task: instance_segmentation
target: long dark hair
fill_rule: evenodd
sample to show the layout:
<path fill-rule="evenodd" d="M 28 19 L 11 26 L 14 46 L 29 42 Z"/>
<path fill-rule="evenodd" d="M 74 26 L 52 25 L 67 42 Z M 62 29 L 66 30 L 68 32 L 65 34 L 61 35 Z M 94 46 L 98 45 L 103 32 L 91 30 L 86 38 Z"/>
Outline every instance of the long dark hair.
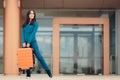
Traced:
<path fill-rule="evenodd" d="M 24 27 L 28 24 L 30 20 L 29 15 L 31 11 L 33 11 L 34 13 L 34 17 L 30 23 L 30 25 L 33 25 L 36 20 L 36 15 L 35 11 L 33 10 L 28 10 L 27 14 L 26 15 L 25 22 L 24 22 L 22 27 Z"/>

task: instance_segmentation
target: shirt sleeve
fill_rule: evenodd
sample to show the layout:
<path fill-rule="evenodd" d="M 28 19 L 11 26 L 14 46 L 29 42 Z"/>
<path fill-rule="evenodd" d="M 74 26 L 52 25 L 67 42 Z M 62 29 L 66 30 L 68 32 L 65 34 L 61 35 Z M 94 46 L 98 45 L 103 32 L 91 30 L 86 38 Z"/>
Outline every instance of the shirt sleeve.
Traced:
<path fill-rule="evenodd" d="M 25 43 L 24 34 L 24 28 L 22 28 L 22 36 L 21 34 L 22 39 L 22 43 Z"/>
<path fill-rule="evenodd" d="M 34 28 L 32 33 L 31 33 L 27 43 L 29 43 L 30 44 L 33 38 L 34 38 L 37 31 L 39 25 L 38 22 L 36 22 L 33 24 Z"/>

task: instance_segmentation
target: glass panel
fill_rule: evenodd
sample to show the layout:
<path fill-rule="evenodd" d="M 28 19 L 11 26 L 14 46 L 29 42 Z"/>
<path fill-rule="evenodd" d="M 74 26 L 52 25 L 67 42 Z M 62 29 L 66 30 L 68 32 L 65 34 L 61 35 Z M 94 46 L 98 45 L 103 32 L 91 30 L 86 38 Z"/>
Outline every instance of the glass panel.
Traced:
<path fill-rule="evenodd" d="M 78 65 L 78 70 L 77 70 L 79 74 L 88 74 L 90 70 L 91 66 L 88 65 L 89 61 L 89 59 L 85 58 L 87 59 L 78 59 L 78 63 L 77 61 Z"/>
<path fill-rule="evenodd" d="M 73 57 L 74 53 L 74 46 L 73 39 L 73 35 L 68 34 L 70 35 L 66 34 L 68 35 L 63 34 L 65 35 L 62 34 L 60 38 L 60 57 Z"/>
<path fill-rule="evenodd" d="M 3 73 L 3 18 L 4 17 L 0 16 L 0 74 Z"/>
<path fill-rule="evenodd" d="M 102 74 L 102 65 L 101 67 L 102 63 L 102 59 L 95 59 L 86 58 L 82 59 L 78 59 L 78 73 L 81 74 Z M 92 64 L 91 61 L 94 61 L 94 63 L 95 64 L 91 65 Z"/>
<path fill-rule="evenodd" d="M 95 72 L 93 73 L 98 74 L 102 74 L 103 70 L 102 72 L 103 68 L 102 69 L 103 61 L 102 63 L 103 59 L 102 61 L 103 58 L 103 53 L 102 55 L 103 50 L 102 43 L 103 45 L 102 41 L 103 42 L 102 27 L 100 25 L 99 27 L 95 27 L 94 40 L 93 39 L 94 43 L 94 59 L 93 57 L 94 61 L 94 70 Z"/>
<path fill-rule="evenodd" d="M 96 32 L 102 32 L 102 25 L 95 25 L 94 27 Z"/>
<path fill-rule="evenodd" d="M 90 33 L 88 34 L 83 34 L 85 35 L 79 34 L 78 39 L 78 50 L 79 54 L 78 57 L 79 55 L 78 62 L 78 74 L 82 74 L 80 73 L 85 74 L 94 74 L 93 61 L 95 61 L 91 58 L 94 56 L 93 53 L 93 47 L 92 38 L 92 34 Z M 80 57 L 80 61 L 79 59 Z"/>
<path fill-rule="evenodd" d="M 4 72 L 3 71 L 3 32 L 0 32 L 0 73 Z"/>
<path fill-rule="evenodd" d="M 60 58 L 60 73 L 65 74 L 72 74 L 73 72 L 73 66 L 74 62 L 73 59 L 67 58 Z M 66 64 L 67 64 L 67 65 L 66 66 Z"/>
<path fill-rule="evenodd" d="M 79 55 L 77 56 L 82 57 L 90 57 L 91 54 L 92 56 L 92 51 L 93 49 L 91 39 L 91 35 L 89 34 L 85 34 L 87 35 L 83 34 L 85 35 L 79 34 L 78 39 L 78 49 Z"/>
<path fill-rule="evenodd" d="M 103 65 L 102 60 L 104 58 L 97 58 L 95 59 L 94 60 L 94 73 L 97 74 L 102 74 L 103 70 L 102 72 L 102 63 Z"/>
<path fill-rule="evenodd" d="M 95 52 L 94 56 L 97 57 L 102 57 L 102 34 L 100 33 L 95 33 L 94 38 L 95 38 L 94 41 L 94 54 Z"/>
<path fill-rule="evenodd" d="M 47 33 L 46 31 L 46 33 L 42 32 L 38 32 L 37 35 L 37 39 L 39 48 L 43 56 L 51 56 L 52 52 L 52 34 L 51 33 Z"/>
<path fill-rule="evenodd" d="M 52 27 L 53 25 L 53 18 L 47 17 L 48 18 L 42 17 L 38 18 L 40 17 L 36 17 L 38 22 L 39 22 L 41 28 L 42 27 Z"/>
<path fill-rule="evenodd" d="M 116 25 L 115 24 L 117 23 L 115 21 L 116 20 L 115 17 L 117 17 L 115 16 L 115 13 L 113 15 L 111 15 L 111 17 L 110 17 L 110 74 L 116 74 L 119 73 L 119 71 L 117 71 L 118 63 L 120 62 L 117 60 L 118 59 L 118 56 L 116 55 L 120 53 L 116 50 L 120 48 L 117 48 L 117 45 L 116 45 L 117 43 L 116 42 L 117 41 L 116 33 L 118 33 L 116 32 Z M 116 53 L 118 53 L 116 54 Z M 119 42 L 119 41 L 118 41 Z M 117 48 L 117 49 L 116 48 Z M 117 64 L 116 64 L 117 63 Z"/>
<path fill-rule="evenodd" d="M 72 26 L 66 25 L 61 25 L 60 32 L 61 30 L 60 35 L 60 72 L 63 74 L 72 74 L 70 73 L 75 74 L 102 74 L 102 58 L 103 60 L 102 55 L 102 29 L 101 25 L 92 25 L 92 27 L 88 25 L 70 25 Z M 71 60 L 73 62 L 71 62 L 67 60 Z M 73 28 L 74 27 L 76 28 Z M 66 64 L 68 65 L 65 65 Z"/>
<path fill-rule="evenodd" d="M 61 34 L 60 37 L 60 73 L 64 74 L 68 73 L 66 74 L 69 74 L 73 73 L 73 58 L 72 58 L 74 55 L 73 51 L 74 53 L 74 47 L 73 43 L 74 45 L 73 40 L 73 35 L 71 34 Z"/>

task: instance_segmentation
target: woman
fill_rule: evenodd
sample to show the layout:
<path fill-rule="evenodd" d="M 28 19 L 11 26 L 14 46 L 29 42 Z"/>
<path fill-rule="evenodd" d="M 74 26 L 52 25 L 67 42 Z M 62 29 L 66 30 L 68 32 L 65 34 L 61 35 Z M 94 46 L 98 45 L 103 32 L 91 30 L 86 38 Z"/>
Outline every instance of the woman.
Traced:
<path fill-rule="evenodd" d="M 29 47 L 33 48 L 33 51 L 35 55 L 39 62 L 40 62 L 47 73 L 49 77 L 52 77 L 52 75 L 49 68 L 48 67 L 48 66 L 42 56 L 40 52 L 36 41 L 36 37 L 35 37 L 39 24 L 36 20 L 36 14 L 34 10 L 29 10 L 27 13 L 25 21 L 22 27 L 22 47 Z M 31 77 L 31 74 L 30 69 L 28 70 L 26 70 L 27 75 L 25 76 L 30 77 Z"/>

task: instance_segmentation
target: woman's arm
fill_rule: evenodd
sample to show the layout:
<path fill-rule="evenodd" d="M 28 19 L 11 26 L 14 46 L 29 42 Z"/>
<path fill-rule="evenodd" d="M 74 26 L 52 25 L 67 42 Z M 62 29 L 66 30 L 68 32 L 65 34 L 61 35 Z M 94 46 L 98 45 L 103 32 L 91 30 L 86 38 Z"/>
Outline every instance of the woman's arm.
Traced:
<path fill-rule="evenodd" d="M 22 28 L 22 36 L 21 34 L 22 40 L 22 47 L 26 47 L 26 44 L 24 38 L 24 28 Z"/>
<path fill-rule="evenodd" d="M 24 36 L 24 28 L 22 28 L 22 36 L 21 34 L 22 39 L 22 43 L 25 43 Z"/>

